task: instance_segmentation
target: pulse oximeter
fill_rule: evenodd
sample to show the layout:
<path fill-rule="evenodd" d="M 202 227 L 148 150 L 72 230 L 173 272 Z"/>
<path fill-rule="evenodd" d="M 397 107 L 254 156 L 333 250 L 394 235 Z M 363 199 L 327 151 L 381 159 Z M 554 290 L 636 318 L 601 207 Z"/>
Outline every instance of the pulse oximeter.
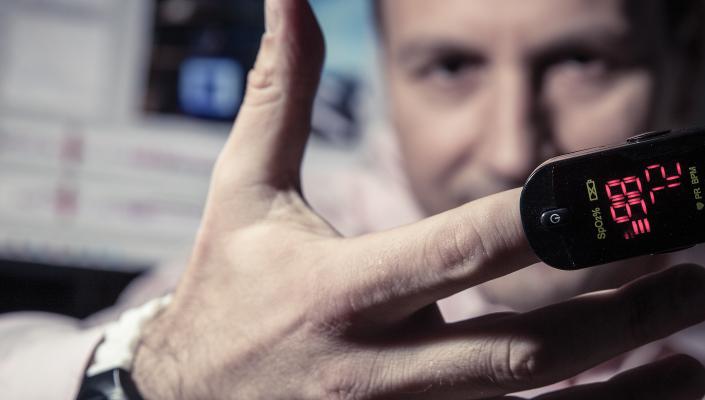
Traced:
<path fill-rule="evenodd" d="M 530 245 L 541 260 L 556 268 L 573 270 L 637 256 L 676 251 L 705 241 L 705 201 L 701 179 L 705 166 L 705 129 L 649 132 L 629 138 L 625 143 L 584 150 L 551 159 L 541 165 L 531 174 L 522 191 L 520 206 L 523 226 Z"/>

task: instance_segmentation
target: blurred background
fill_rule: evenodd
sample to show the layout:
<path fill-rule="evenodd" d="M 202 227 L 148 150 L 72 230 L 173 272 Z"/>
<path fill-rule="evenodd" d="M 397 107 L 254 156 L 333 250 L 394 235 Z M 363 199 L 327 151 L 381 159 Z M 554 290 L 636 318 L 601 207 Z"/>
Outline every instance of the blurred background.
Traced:
<path fill-rule="evenodd" d="M 264 27 L 262 0 L 0 0 L 0 312 L 33 309 L 83 317 L 112 303 L 128 282 L 156 265 L 173 263 L 179 269 L 186 261 L 199 221 L 213 164 L 242 101 L 246 73 L 252 66 Z M 313 134 L 310 146 L 326 147 L 326 152 L 309 151 L 305 165 L 311 169 L 331 165 L 330 156 L 338 167 L 353 157 L 360 141 L 365 111 L 379 106 L 377 64 L 368 0 L 311 0 L 327 40 L 327 61 L 313 116 Z"/>
<path fill-rule="evenodd" d="M 252 66 L 263 30 L 263 0 L 0 0 L 0 312 L 32 308 L 82 317 L 111 303 L 129 281 L 154 265 L 186 258 L 198 224 L 213 162 L 238 111 L 243 94 L 246 73 Z M 315 109 L 313 145 L 335 147 L 343 154 L 357 142 L 357 96 L 369 85 L 376 68 L 367 1 L 313 0 L 328 43 L 328 60 Z M 306 160 L 314 165 L 326 160 Z"/>

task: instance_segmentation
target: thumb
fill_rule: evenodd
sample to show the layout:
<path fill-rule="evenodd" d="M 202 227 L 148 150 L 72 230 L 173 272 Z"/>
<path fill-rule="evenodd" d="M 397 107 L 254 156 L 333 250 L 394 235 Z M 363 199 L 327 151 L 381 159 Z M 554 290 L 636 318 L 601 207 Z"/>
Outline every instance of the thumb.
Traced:
<path fill-rule="evenodd" d="M 266 29 L 254 68 L 249 73 L 247 90 L 244 101 L 228 141 L 219 158 L 216 171 L 228 177 L 226 185 L 263 186 L 279 189 L 299 188 L 299 170 L 309 132 L 313 103 L 319 82 L 324 56 L 324 41 L 319 25 L 307 0 L 266 0 Z"/>

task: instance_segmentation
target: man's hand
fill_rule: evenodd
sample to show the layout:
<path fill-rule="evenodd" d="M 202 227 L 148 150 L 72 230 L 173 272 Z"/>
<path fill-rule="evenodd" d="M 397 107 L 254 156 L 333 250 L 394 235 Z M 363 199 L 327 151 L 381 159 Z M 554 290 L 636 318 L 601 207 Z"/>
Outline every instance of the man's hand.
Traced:
<path fill-rule="evenodd" d="M 272 0 L 267 2 L 267 28 L 255 68 L 250 74 L 247 95 L 231 135 L 216 164 L 207 204 L 190 263 L 170 307 L 147 327 L 135 361 L 134 378 L 147 399 L 486 399 L 563 380 L 628 350 L 663 337 L 705 319 L 705 272 L 698 267 L 683 266 L 643 279 L 621 289 L 589 295 L 525 314 L 499 314 L 455 324 L 443 324 L 433 303 L 460 290 L 494 279 L 536 262 L 524 238 L 520 222 L 517 190 L 491 196 L 409 226 L 355 238 L 343 238 L 308 207 L 300 191 L 299 168 L 309 129 L 312 104 L 319 79 L 324 50 L 320 31 L 306 0 Z M 605 383 L 553 394 L 551 399 L 609 398 L 679 398 L 699 398 L 705 392 L 702 366 L 688 358 L 678 357 L 617 377 Z"/>

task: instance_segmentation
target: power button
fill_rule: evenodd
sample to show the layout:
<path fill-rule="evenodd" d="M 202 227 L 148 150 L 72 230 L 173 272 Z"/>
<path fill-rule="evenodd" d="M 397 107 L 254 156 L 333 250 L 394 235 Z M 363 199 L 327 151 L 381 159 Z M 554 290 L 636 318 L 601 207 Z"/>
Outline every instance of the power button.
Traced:
<path fill-rule="evenodd" d="M 546 211 L 540 216 L 540 221 L 542 225 L 550 228 L 555 227 L 566 225 L 569 221 L 569 210 L 564 208 Z"/>

